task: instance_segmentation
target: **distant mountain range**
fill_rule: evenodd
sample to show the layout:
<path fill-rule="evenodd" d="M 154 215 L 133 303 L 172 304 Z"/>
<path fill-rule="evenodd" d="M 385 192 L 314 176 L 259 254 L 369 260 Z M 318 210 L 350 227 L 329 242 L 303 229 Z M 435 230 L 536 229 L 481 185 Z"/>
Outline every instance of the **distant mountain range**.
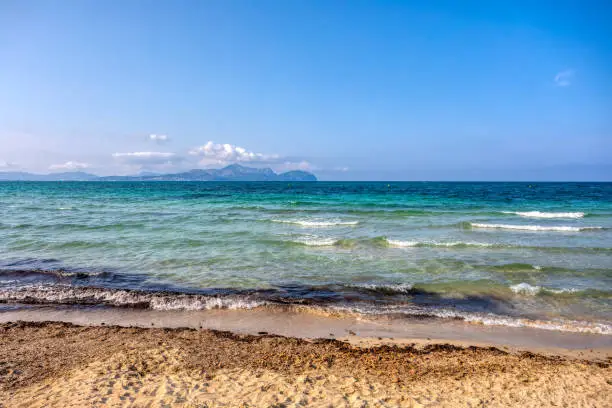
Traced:
<path fill-rule="evenodd" d="M 253 168 L 234 164 L 220 169 L 194 169 L 186 172 L 170 174 L 143 173 L 132 176 L 98 176 L 83 172 L 71 172 L 44 174 L 36 174 L 24 172 L 0 172 L 0 181 L 317 181 L 316 175 L 308 172 L 296 170 L 278 174 L 269 168 Z"/>

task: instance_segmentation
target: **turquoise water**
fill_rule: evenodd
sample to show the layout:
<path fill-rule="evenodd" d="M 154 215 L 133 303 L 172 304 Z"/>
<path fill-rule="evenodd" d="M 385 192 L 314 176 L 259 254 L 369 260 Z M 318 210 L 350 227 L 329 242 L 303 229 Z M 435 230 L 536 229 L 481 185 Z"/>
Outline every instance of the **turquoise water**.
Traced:
<path fill-rule="evenodd" d="M 286 183 L 148 182 L 144 183 L 62 182 L 4 182 L 0 184 L 0 301 L 8 303 L 96 304 L 176 309 L 294 305 L 375 315 L 409 316 L 423 315 L 462 319 L 488 324 L 528 325 L 551 329 L 612 334 L 612 183 L 356 183 L 340 182 Z"/>

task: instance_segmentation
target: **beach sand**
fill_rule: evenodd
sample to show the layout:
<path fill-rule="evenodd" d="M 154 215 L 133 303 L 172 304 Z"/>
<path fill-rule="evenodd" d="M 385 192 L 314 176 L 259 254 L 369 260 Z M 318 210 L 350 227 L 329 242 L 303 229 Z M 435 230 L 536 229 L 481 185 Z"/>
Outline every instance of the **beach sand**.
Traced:
<path fill-rule="evenodd" d="M 554 357 L 519 351 L 508 352 L 494 347 L 460 347 L 456 345 L 425 343 L 375 346 L 366 340 L 357 345 L 330 339 L 312 341 L 264 334 L 256 336 L 209 330 L 117 327 L 113 326 L 80 326 L 58 322 L 19 322 L 0 324 L 0 407 L 87 407 L 92 406 L 177 407 L 418 407 L 422 406 L 475 407 L 535 407 L 545 406 L 568 407 L 612 407 L 612 358 L 589 360 L 584 358 Z"/>

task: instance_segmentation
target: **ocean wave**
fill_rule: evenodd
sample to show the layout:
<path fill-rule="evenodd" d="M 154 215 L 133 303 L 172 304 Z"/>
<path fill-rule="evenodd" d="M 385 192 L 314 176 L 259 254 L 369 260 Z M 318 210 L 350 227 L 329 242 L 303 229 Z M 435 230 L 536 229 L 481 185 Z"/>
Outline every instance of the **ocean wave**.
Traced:
<path fill-rule="evenodd" d="M 63 285 L 32 285 L 13 289 L 0 290 L 0 302 L 39 304 L 68 304 L 91 305 L 103 305 L 121 307 L 149 308 L 155 310 L 185 310 L 236 309 L 249 309 L 264 305 L 265 301 L 247 298 L 249 296 L 215 296 L 154 292 L 150 293 L 139 291 L 116 289 L 108 289 L 93 287 L 78 287 Z"/>
<path fill-rule="evenodd" d="M 572 219 L 582 218 L 585 216 L 585 212 L 552 212 L 530 211 L 523 212 L 517 211 L 503 211 L 501 213 L 518 215 L 522 217 L 533 218 L 574 218 Z"/>
<path fill-rule="evenodd" d="M 582 291 L 574 288 L 563 288 L 559 289 L 547 288 L 522 282 L 518 284 L 510 286 L 510 289 L 516 294 L 533 296 L 546 293 L 551 294 L 574 294 Z"/>
<path fill-rule="evenodd" d="M 360 302 L 336 303 L 317 303 L 301 302 L 297 299 L 263 299 L 251 294 L 206 295 L 171 292 L 151 292 L 93 287 L 78 287 L 66 285 L 40 285 L 0 289 L 0 303 L 13 303 L 59 305 L 100 305 L 116 307 L 141 308 L 163 311 L 196 311 L 216 309 L 251 309 L 261 307 L 292 309 L 300 311 L 316 311 L 333 314 L 342 313 L 366 316 L 381 316 L 422 317 L 462 320 L 469 323 L 515 327 L 528 327 L 540 329 L 574 332 L 603 334 L 608 335 L 612 334 L 612 326 L 606 323 L 566 320 L 537 320 L 491 313 L 462 311 L 455 308 L 404 303 L 392 305 L 380 305 L 376 303 Z M 409 284 L 378 284 L 374 283 L 354 286 L 362 290 L 369 290 L 385 294 L 410 294 L 416 290 Z M 522 287 L 531 292 L 525 283 Z"/>
<path fill-rule="evenodd" d="M 515 294 L 529 295 L 533 296 L 538 294 L 540 292 L 541 288 L 540 286 L 534 286 L 524 282 L 514 285 L 510 286 L 510 288 Z"/>
<path fill-rule="evenodd" d="M 519 245 L 500 243 L 490 243 L 470 241 L 447 241 L 421 240 L 406 240 L 390 239 L 384 236 L 375 237 L 347 238 L 335 238 L 312 236 L 293 238 L 285 240 L 261 240 L 264 242 L 276 245 L 293 244 L 311 246 L 333 246 L 345 248 L 363 247 L 388 248 L 442 248 L 457 249 L 480 248 L 507 250 L 523 249 L 530 250 L 563 253 L 563 252 L 574 253 L 603 253 L 612 252 L 612 248 L 600 247 L 563 247 Z"/>
<path fill-rule="evenodd" d="M 420 243 L 417 241 L 411 241 L 391 240 L 388 239 L 386 240 L 389 246 L 400 247 L 414 247 L 418 245 Z"/>
<path fill-rule="evenodd" d="M 546 330 L 580 333 L 612 335 L 612 325 L 605 323 L 582 321 L 558 319 L 552 320 L 541 320 L 503 316 L 490 313 L 486 314 L 482 313 L 467 313 L 450 310 L 441 310 L 433 313 L 436 317 L 461 319 L 466 322 L 492 326 L 525 327 Z"/>
<path fill-rule="evenodd" d="M 609 291 L 594 289 L 560 288 L 552 288 L 533 285 L 523 282 L 508 287 L 491 281 L 484 280 L 482 281 L 464 281 L 441 283 L 371 283 L 355 285 L 349 285 L 348 287 L 360 290 L 366 290 L 390 295 L 403 294 L 433 296 L 439 299 L 444 298 L 451 298 L 455 299 L 472 296 L 483 297 L 492 297 L 496 299 L 511 302 L 510 291 L 516 295 L 531 296 L 542 295 L 549 296 L 603 298 L 612 298 L 612 293 Z M 537 266 L 532 270 L 538 270 Z"/>
<path fill-rule="evenodd" d="M 369 306 L 347 305 L 333 305 L 324 307 L 314 307 L 337 314 L 342 313 L 361 315 L 389 315 L 405 317 L 432 318 L 458 320 L 468 323 L 489 326 L 502 326 L 518 328 L 523 327 L 545 330 L 591 334 L 612 335 L 612 325 L 608 323 L 583 321 L 564 319 L 540 320 L 490 313 L 461 311 L 456 309 L 423 307 L 414 305 L 400 305 L 373 309 Z"/>
<path fill-rule="evenodd" d="M 471 223 L 469 224 L 475 228 L 502 229 L 515 230 L 538 231 L 548 231 L 571 232 L 578 232 L 592 230 L 600 230 L 604 227 L 594 226 L 585 227 L 563 226 L 554 226 L 532 225 L 497 224 Z"/>
<path fill-rule="evenodd" d="M 117 277 L 113 273 L 104 271 L 86 271 L 58 269 L 23 269 L 18 266 L 16 267 L 6 266 L 0 266 L 0 279 L 15 278 L 15 283 L 21 283 L 35 281 L 47 281 L 52 280 L 56 281 L 63 280 L 74 280 L 95 279 L 110 280 Z"/>
<path fill-rule="evenodd" d="M 327 237 L 309 236 L 297 238 L 291 241 L 302 245 L 309 246 L 332 246 L 337 244 L 339 240 L 332 238 Z"/>
<path fill-rule="evenodd" d="M 357 221 L 353 221 L 331 220 L 323 220 L 325 221 L 317 220 L 283 220 L 273 219 L 272 222 L 280 223 L 293 224 L 298 225 L 304 227 L 322 227 L 345 226 L 354 226 L 360 223 Z"/>
<path fill-rule="evenodd" d="M 12 285 L 20 283 L 21 281 L 17 279 L 7 279 L 9 280 L 2 279 L 2 276 L 0 276 L 0 285 Z"/>
<path fill-rule="evenodd" d="M 463 242 L 459 241 L 451 242 L 424 241 L 406 241 L 387 239 L 388 245 L 394 247 L 491 247 L 497 244 L 486 243 L 472 242 Z"/>
<path fill-rule="evenodd" d="M 352 285 L 353 288 L 360 290 L 364 289 L 369 291 L 376 292 L 384 294 L 408 294 L 413 292 L 413 285 L 406 283 L 398 283 L 394 284 L 390 283 L 369 283 L 365 284 L 357 285 Z"/>

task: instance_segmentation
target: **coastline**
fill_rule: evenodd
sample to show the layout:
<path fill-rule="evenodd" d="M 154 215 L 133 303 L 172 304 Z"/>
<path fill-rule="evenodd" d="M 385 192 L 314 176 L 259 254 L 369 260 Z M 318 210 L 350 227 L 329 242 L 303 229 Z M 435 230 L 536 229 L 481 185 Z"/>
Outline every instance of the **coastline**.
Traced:
<path fill-rule="evenodd" d="M 387 316 L 367 316 L 356 314 L 335 312 L 291 305 L 284 307 L 261 307 L 250 309 L 216 309 L 187 311 L 181 310 L 154 310 L 143 308 L 124 308 L 97 306 L 61 306 L 6 304 L 0 306 L 0 324 L 21 321 L 34 323 L 44 321 L 67 323 L 85 326 L 107 326 L 174 329 L 204 329 L 231 332 L 240 335 L 256 335 L 263 332 L 272 335 L 310 340 L 323 339 L 341 340 L 357 346 L 428 344 L 446 343 L 461 347 L 473 346 L 501 348 L 518 352 L 527 351 L 539 354 L 606 362 L 612 355 L 612 336 L 607 334 L 581 333 L 525 327 L 514 327 L 498 325 L 485 325 L 454 319 L 429 317 L 395 318 Z"/>
<path fill-rule="evenodd" d="M 595 359 L 565 356 L 543 355 L 524 350 L 513 350 L 487 346 L 462 346 L 436 340 L 396 341 L 395 345 L 375 346 L 372 339 L 355 337 L 349 342 L 337 339 L 301 339 L 270 334 L 252 335 L 205 329 L 102 326 L 82 326 L 57 322 L 16 322 L 0 324 L 1 352 L 0 407 L 53 406 L 267 406 L 461 406 L 604 406 L 610 401 L 610 352 Z"/>

